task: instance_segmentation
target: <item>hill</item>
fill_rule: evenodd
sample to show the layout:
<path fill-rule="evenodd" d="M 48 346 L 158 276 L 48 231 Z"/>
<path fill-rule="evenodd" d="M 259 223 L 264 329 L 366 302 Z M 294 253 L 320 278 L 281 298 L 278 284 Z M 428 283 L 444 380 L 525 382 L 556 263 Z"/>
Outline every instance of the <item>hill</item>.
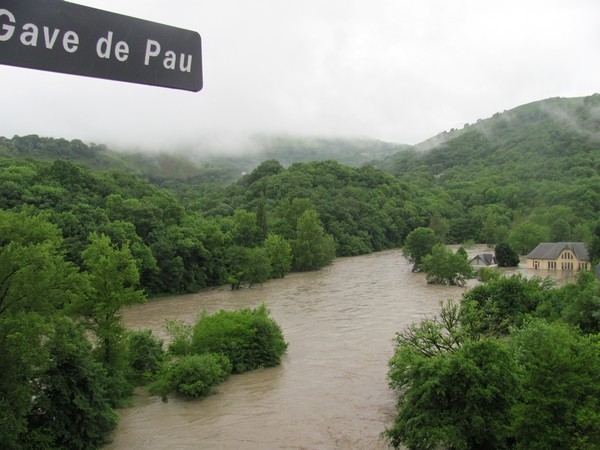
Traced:
<path fill-rule="evenodd" d="M 229 184 L 252 170 L 265 160 L 276 159 L 285 167 L 300 162 L 335 160 L 348 166 L 359 167 L 371 160 L 383 158 L 410 146 L 367 139 L 353 139 L 306 137 L 286 135 L 252 135 L 241 147 L 216 149 L 205 143 L 199 143 L 188 148 L 153 154 L 141 152 L 115 151 L 102 144 L 87 144 L 78 139 L 72 140 L 49 138 L 36 135 L 26 136 L 0 137 L 0 158 L 30 158 L 43 161 L 53 161 L 59 159 L 82 164 L 96 170 L 121 170 L 146 179 L 157 185 L 174 183 L 202 184 Z"/>
<path fill-rule="evenodd" d="M 600 93 L 588 97 L 574 98 L 553 98 L 526 104 L 457 130 L 439 135 L 423 143 L 385 158 L 374 165 L 393 174 L 406 181 L 438 188 L 450 197 L 451 210 L 440 210 L 441 218 L 454 218 L 456 214 L 471 215 L 471 222 L 463 224 L 469 228 L 482 225 L 481 220 L 474 217 L 475 211 L 494 208 L 497 216 L 506 218 L 501 222 L 509 228 L 520 222 L 531 220 L 541 225 L 553 227 L 560 223 L 571 232 L 553 233 L 548 238 L 583 238 L 582 231 L 574 233 L 575 228 L 585 222 L 596 220 L 600 211 Z M 540 219 L 541 215 L 547 215 L 554 210 L 553 219 Z M 460 240 L 460 233 L 456 233 L 455 240 Z"/>

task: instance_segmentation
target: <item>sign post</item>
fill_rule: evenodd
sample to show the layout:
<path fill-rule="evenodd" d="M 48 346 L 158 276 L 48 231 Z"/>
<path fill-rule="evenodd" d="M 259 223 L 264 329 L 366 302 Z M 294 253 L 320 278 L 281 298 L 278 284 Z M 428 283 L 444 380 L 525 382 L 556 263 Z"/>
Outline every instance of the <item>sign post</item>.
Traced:
<path fill-rule="evenodd" d="M 195 32 L 84 6 L 60 0 L 0 0 L 0 64 L 114 80 L 199 92 L 203 85 L 201 43 L 201 36 Z"/>

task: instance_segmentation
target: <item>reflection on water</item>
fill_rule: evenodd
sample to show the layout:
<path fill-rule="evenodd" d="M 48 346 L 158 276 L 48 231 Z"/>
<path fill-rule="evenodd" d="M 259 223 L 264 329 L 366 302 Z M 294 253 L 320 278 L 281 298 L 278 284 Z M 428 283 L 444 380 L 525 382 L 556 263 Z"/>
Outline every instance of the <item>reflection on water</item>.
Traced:
<path fill-rule="evenodd" d="M 177 319 L 192 323 L 204 309 L 210 313 L 223 309 L 253 308 L 266 301 L 273 317 L 281 326 L 289 346 L 281 366 L 233 376 L 219 386 L 216 394 L 202 400 L 189 400 L 173 396 L 167 404 L 139 389 L 131 407 L 120 411 L 120 424 L 110 449 L 387 449 L 379 435 L 394 417 L 395 397 L 386 384 L 387 362 L 393 352 L 393 337 L 406 325 L 436 313 L 442 300 L 460 298 L 465 288 L 426 285 L 424 274 L 414 274 L 398 249 L 364 256 L 338 259 L 333 265 L 317 272 L 295 274 L 248 289 L 232 292 L 227 286 L 194 294 L 159 299 L 127 309 L 123 315 L 129 328 L 149 328 L 164 339 L 164 320 Z"/>

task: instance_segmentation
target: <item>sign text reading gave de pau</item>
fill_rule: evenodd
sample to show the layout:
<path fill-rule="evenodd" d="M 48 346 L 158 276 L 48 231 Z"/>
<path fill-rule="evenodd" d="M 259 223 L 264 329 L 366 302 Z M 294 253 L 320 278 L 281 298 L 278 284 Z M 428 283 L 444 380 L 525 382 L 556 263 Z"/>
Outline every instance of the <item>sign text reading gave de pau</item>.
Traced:
<path fill-rule="evenodd" d="M 0 0 L 0 63 L 8 65 L 129 82 L 200 92 L 203 84 L 202 71 L 201 40 L 199 33 L 58 0 Z"/>

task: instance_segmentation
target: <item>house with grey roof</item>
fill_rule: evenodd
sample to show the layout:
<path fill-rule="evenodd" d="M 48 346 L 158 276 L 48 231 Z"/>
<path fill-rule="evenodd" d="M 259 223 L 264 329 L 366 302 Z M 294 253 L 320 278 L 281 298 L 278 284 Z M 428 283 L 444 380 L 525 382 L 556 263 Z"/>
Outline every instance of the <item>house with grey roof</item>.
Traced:
<path fill-rule="evenodd" d="M 478 254 L 469 261 L 470 265 L 475 269 L 483 267 L 495 268 L 499 266 L 496 258 L 494 254 L 488 253 L 481 253 L 483 254 Z"/>
<path fill-rule="evenodd" d="M 568 271 L 591 270 L 591 263 L 586 245 L 581 242 L 560 242 L 558 243 L 541 243 L 531 252 L 527 256 L 527 267 L 531 269 L 539 269 L 563 271 Z"/>

